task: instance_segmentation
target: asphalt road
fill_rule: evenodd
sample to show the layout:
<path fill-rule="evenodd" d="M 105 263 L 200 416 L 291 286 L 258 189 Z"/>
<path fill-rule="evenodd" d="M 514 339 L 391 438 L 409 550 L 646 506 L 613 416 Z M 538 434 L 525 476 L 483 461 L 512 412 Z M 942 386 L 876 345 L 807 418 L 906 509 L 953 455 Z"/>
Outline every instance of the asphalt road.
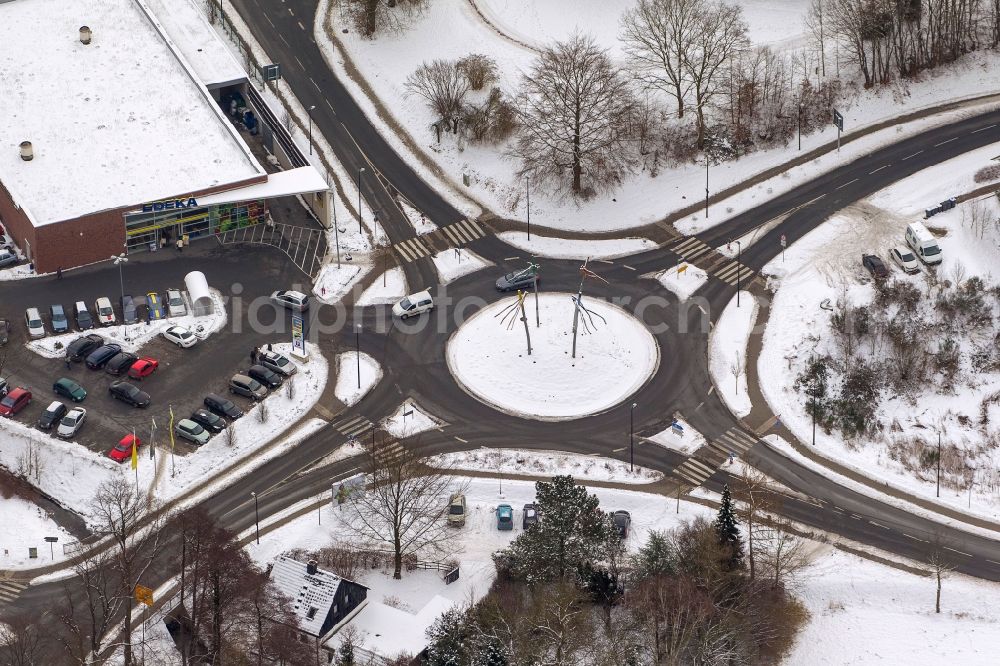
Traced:
<path fill-rule="evenodd" d="M 361 348 L 382 361 L 386 377 L 360 404 L 344 413 L 376 421 L 392 412 L 405 397 L 413 397 L 449 425 L 403 443 L 426 454 L 483 446 L 570 450 L 627 459 L 627 452 L 616 452 L 627 440 L 627 410 L 621 407 L 572 421 L 549 424 L 502 414 L 465 393 L 451 377 L 444 359 L 444 343 L 456 326 L 453 320 L 412 333 L 391 325 L 379 333 L 376 324 L 385 308 L 368 308 L 346 322 L 366 324 Z M 238 0 L 235 4 L 284 73 L 304 105 L 317 105 L 312 119 L 349 170 L 379 171 L 385 178 L 362 178 L 362 190 L 394 242 L 413 236 L 413 230 L 394 206 L 391 189 L 397 189 L 440 226 L 462 217 L 412 172 L 368 121 L 327 68 L 308 32 L 298 24 L 309 25 L 315 6 L 308 1 Z M 711 439 L 739 424 L 712 391 L 706 361 L 708 319 L 715 321 L 733 294 L 733 287 L 713 279 L 699 292 L 709 305 L 707 314 L 678 304 L 672 295 L 639 275 L 674 265 L 680 258 L 665 249 L 629 257 L 630 272 L 620 264 L 598 266 L 611 285 L 587 287 L 592 297 L 631 297 L 626 308 L 635 308 L 640 298 L 655 293 L 664 303 L 643 313 L 646 324 L 665 323 L 668 329 L 656 336 L 667 359 L 634 397 L 637 431 L 651 433 L 668 424 L 674 411 L 681 411 L 693 427 Z M 743 262 L 757 269 L 781 251 L 776 239 L 784 233 L 792 243 L 838 209 L 916 171 L 1000 138 L 1000 113 L 991 113 L 939 128 L 876 151 L 788 192 L 699 236 L 710 245 L 718 245 L 781 215 L 786 219 L 743 253 Z M 1000 546 L 996 541 L 938 523 L 846 489 L 758 444 L 745 458 L 794 492 L 783 500 L 782 512 L 799 523 L 918 560 L 927 559 L 931 540 L 941 539 L 952 551 L 953 563 L 959 571 L 1000 581 Z M 205 505 L 231 529 L 247 528 L 255 518 L 250 492 L 259 494 L 261 519 L 329 488 L 332 479 L 352 472 L 351 460 L 317 469 L 315 463 L 347 439 L 333 428 L 324 429 L 284 456 L 268 462 L 205 501 Z M 491 287 L 493 271 L 476 273 L 435 291 L 453 298 L 476 297 L 490 303 L 499 297 Z M 29 587 L 4 613 L 22 609 L 48 609 L 62 592 L 62 583 Z M 577 263 L 551 260 L 544 262 L 545 290 L 573 291 L 577 283 Z M 635 463 L 668 472 L 681 462 L 681 456 L 662 447 L 639 445 Z M 503 257 L 519 254 L 492 237 L 473 242 L 473 250 L 498 264 L 497 274 L 506 268 Z M 428 260 L 403 265 L 410 286 L 437 284 L 437 276 Z M 328 353 L 350 346 L 347 326 L 316 341 Z M 3 304 L 17 311 L 26 300 L 8 301 L 8 293 L 35 288 L 0 286 Z M 93 279 L 103 287 L 117 275 L 95 268 Z M 728 477 L 719 471 L 705 484 L 716 490 Z M 167 565 L 149 583 L 155 586 L 171 574 Z M 232 260 L 238 271 L 241 260 L 223 253 L 213 265 Z M 253 343 L 240 341 L 232 359 Z"/>

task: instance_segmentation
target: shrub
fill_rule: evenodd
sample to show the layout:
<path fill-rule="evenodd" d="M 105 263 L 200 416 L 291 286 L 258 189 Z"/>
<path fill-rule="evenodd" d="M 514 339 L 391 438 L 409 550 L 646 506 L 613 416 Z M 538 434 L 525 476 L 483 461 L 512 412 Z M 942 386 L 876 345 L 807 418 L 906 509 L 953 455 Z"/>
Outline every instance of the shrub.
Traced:
<path fill-rule="evenodd" d="M 497 65 L 493 59 L 483 54 L 471 54 L 457 61 L 457 68 L 466 78 L 472 90 L 478 91 L 497 81 Z"/>

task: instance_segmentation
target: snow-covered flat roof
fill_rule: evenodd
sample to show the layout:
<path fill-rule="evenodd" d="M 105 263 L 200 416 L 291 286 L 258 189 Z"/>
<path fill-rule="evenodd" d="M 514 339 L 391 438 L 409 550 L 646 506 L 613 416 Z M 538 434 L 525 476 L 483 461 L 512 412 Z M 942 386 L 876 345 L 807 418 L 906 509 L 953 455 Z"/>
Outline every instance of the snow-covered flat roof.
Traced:
<path fill-rule="evenodd" d="M 169 38 L 173 42 L 196 73 L 200 81 L 210 89 L 242 80 L 247 78 L 245 71 L 219 36 L 209 23 L 205 11 L 205 3 L 201 2 L 196 7 L 192 0 L 144 0 L 157 20 L 164 28 Z"/>
<path fill-rule="evenodd" d="M 265 173 L 211 97 L 182 59 L 176 54 L 138 0 L 17 0 L 0 5 L 0 180 L 36 226 L 139 203 L 173 197 L 258 176 Z M 18 150 L 22 140 L 33 143 L 34 160 L 23 161 Z M 86 24 L 94 33 L 90 45 L 80 43 L 79 29 Z"/>

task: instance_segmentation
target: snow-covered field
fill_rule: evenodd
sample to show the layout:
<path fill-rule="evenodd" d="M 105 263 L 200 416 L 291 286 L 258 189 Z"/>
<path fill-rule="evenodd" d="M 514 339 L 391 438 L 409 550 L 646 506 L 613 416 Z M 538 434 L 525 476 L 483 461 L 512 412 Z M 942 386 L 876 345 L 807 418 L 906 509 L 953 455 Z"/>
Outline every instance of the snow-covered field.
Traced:
<path fill-rule="evenodd" d="M 535 235 L 529 241 L 526 232 L 514 231 L 507 231 L 497 234 L 501 240 L 519 249 L 530 253 L 535 256 L 559 259 L 612 259 L 648 250 L 654 249 L 657 245 L 646 238 L 628 238 L 609 240 L 583 240 L 565 239 Z"/>
<path fill-rule="evenodd" d="M 383 374 L 380 364 L 371 356 L 362 352 L 359 357 L 358 352 L 343 352 L 337 356 L 336 365 L 336 374 L 335 397 L 346 405 L 350 406 L 361 400 L 381 379 Z"/>
<path fill-rule="evenodd" d="M 0 567 L 9 569 L 27 565 L 36 566 L 57 562 L 64 559 L 62 544 L 76 540 L 53 521 L 43 510 L 33 503 L 18 497 L 2 497 L 0 501 L 0 513 L 3 517 L 0 523 L 0 552 Z M 44 537 L 57 537 L 58 541 L 50 550 L 50 544 L 44 541 Z M 29 559 L 29 548 L 37 548 L 37 559 Z"/>
<path fill-rule="evenodd" d="M 171 326 L 182 326 L 188 328 L 201 340 L 226 327 L 227 314 L 223 297 L 219 291 L 210 288 L 210 294 L 213 304 L 213 313 L 203 316 L 194 316 L 188 303 L 188 315 L 181 316 L 127 326 L 122 324 L 106 327 L 98 327 L 88 333 L 97 333 L 108 342 L 119 344 L 125 352 L 140 353 L 143 346 Z M 65 348 L 82 334 L 74 331 L 63 334 L 50 336 L 26 343 L 27 348 L 38 355 L 48 358 L 63 358 L 66 353 Z"/>
<path fill-rule="evenodd" d="M 748 292 L 740 292 L 739 307 L 735 296 L 727 305 L 710 335 L 709 346 L 710 369 L 714 383 L 727 405 L 739 418 L 750 413 L 752 406 L 748 395 L 746 374 L 747 348 L 749 337 L 754 326 L 758 305 L 753 295 Z"/>
<path fill-rule="evenodd" d="M 423 410 L 420 405 L 412 400 L 406 400 L 392 414 L 380 423 L 383 429 L 394 437 L 399 438 L 404 438 L 416 435 L 431 429 L 440 427 L 442 422 Z"/>
<path fill-rule="evenodd" d="M 402 269 L 398 267 L 392 267 L 380 276 L 360 295 L 355 304 L 359 306 L 381 305 L 395 303 L 408 293 L 405 276 Z"/>
<path fill-rule="evenodd" d="M 449 368 L 461 386 L 473 396 L 505 412 L 545 420 L 571 419 L 609 409 L 636 391 L 655 371 L 659 362 L 659 348 L 649 330 L 630 314 L 611 304 L 595 299 L 584 299 L 583 305 L 595 314 L 580 313 L 576 359 L 571 357 L 574 305 L 568 293 L 543 293 L 538 295 L 541 327 L 535 327 L 535 297 L 530 295 L 525 301 L 533 354 L 528 355 L 520 313 L 501 314 L 516 304 L 516 297 L 505 298 L 484 308 L 469 318 L 449 340 L 446 351 Z"/>
<path fill-rule="evenodd" d="M 443 285 L 493 264 L 487 261 L 472 251 L 465 248 L 454 248 L 456 249 L 442 251 L 432 256 L 432 260 L 439 276 L 439 283 Z"/>
<path fill-rule="evenodd" d="M 581 480 L 639 484 L 655 482 L 663 477 L 663 473 L 637 466 L 630 471 L 628 463 L 604 457 L 558 452 L 543 452 L 530 450 L 481 448 L 476 450 L 436 455 L 428 460 L 431 465 L 453 470 L 470 470 L 500 475 L 513 474 L 546 477 L 557 475 L 570 475 Z"/>
<path fill-rule="evenodd" d="M 706 271 L 692 264 L 681 263 L 676 266 L 666 270 L 656 275 L 656 279 L 662 286 L 675 294 L 681 302 L 686 300 L 709 279 Z"/>
<path fill-rule="evenodd" d="M 354 32 L 343 35 L 336 3 L 328 0 L 320 4 L 319 17 L 331 12 L 333 27 L 350 58 L 384 106 L 415 141 L 422 153 L 447 175 L 451 201 L 466 193 L 503 217 L 526 220 L 525 182 L 514 175 L 516 164 L 501 155 L 501 150 L 468 143 L 445 133 L 438 144 L 430 127 L 436 119 L 420 99 L 406 93 L 405 79 L 421 61 L 459 58 L 472 53 L 487 53 L 498 62 L 500 89 L 515 91 L 521 72 L 529 70 L 535 51 L 503 37 L 484 22 L 470 2 L 460 0 L 435 2 L 402 33 L 365 40 Z M 655 178 L 640 172 L 612 192 L 599 194 L 586 202 L 531 188 L 531 214 L 534 223 L 552 228 L 591 232 L 632 228 L 655 221 L 695 200 L 691 193 L 703 191 L 705 178 L 704 161 L 663 169 Z M 861 91 L 855 99 L 838 103 L 848 134 L 901 114 L 955 100 L 980 96 L 1000 85 L 1000 55 L 980 50 L 957 64 L 923 74 L 919 80 L 877 91 Z M 970 114 L 968 109 L 893 126 L 787 172 L 726 201 L 713 205 L 708 220 L 699 212 L 676 225 L 685 235 L 699 231 L 885 144 Z M 566 9 L 567 0 L 536 1 L 486 0 L 482 12 L 508 26 L 526 44 L 545 43 L 578 27 L 607 47 L 618 35 L 617 15 L 632 3 L 604 3 L 590 15 L 576 7 Z M 801 40 L 806 1 L 754 2 L 744 3 L 753 40 L 791 47 Z M 797 144 L 791 143 L 714 166 L 710 173 L 709 191 L 717 192 L 797 156 Z M 373 109 L 360 86 L 348 77 L 340 54 L 318 21 L 313 34 L 328 60 L 363 107 Z M 806 151 L 837 139 L 836 129 L 830 125 L 802 138 L 802 150 Z M 426 178 L 441 180 L 405 149 L 404 158 Z M 384 120 L 374 120 L 387 134 L 392 132 Z M 595 17 L 591 20 L 566 20 L 564 16 Z M 833 69 L 833 54 L 827 54 L 827 70 Z M 471 179 L 468 187 L 458 185 L 464 175 Z"/>
<path fill-rule="evenodd" d="M 812 428 L 803 395 L 795 393 L 794 382 L 811 356 L 835 351 L 828 307 L 842 297 L 855 304 L 870 303 L 875 294 L 860 263 L 861 252 L 876 252 L 888 263 L 895 279 L 913 284 L 926 302 L 929 289 L 926 266 L 917 276 L 906 276 L 887 260 L 890 247 L 904 245 L 905 224 L 920 219 L 925 208 L 974 187 L 972 175 L 978 169 L 991 163 L 997 148 L 993 146 L 930 168 L 874 195 L 869 200 L 842 212 L 787 249 L 784 263 L 779 257 L 764 269 L 776 290 L 772 303 L 771 322 L 765 332 L 764 347 L 758 367 L 765 396 L 773 410 L 800 440 L 810 441 Z M 871 476 L 876 469 L 880 481 L 935 500 L 936 490 L 934 471 L 915 472 L 905 467 L 897 451 L 913 442 L 936 448 L 936 426 L 944 420 L 944 445 L 954 445 L 967 453 L 967 471 L 942 483 L 941 501 L 953 507 L 993 518 L 1000 518 L 1000 504 L 996 495 L 1000 455 L 994 443 L 1000 434 L 992 417 L 986 425 L 979 422 L 982 400 L 1000 389 L 1000 372 L 975 372 L 969 368 L 968 352 L 978 336 L 989 346 L 994 329 L 978 333 L 967 331 L 958 336 L 965 357 L 954 392 L 939 390 L 937 377 L 912 395 L 883 394 L 877 417 L 885 429 L 873 437 L 854 442 L 817 430 L 817 451 Z M 991 286 L 995 280 L 1000 231 L 990 223 L 981 236 L 971 228 L 972 203 L 966 203 L 924 222 L 937 231 L 945 260 L 935 271 L 940 279 L 954 279 L 957 265 L 964 267 L 965 277 L 980 276 Z M 979 203 L 990 219 L 1000 218 L 1000 208 L 992 198 Z M 929 347 L 937 349 L 936 336 Z"/>
<path fill-rule="evenodd" d="M 653 435 L 643 439 L 687 455 L 691 454 L 706 443 L 705 437 L 695 430 L 685 421 L 677 418 L 677 422 L 682 430 L 679 434 L 669 427 Z"/>

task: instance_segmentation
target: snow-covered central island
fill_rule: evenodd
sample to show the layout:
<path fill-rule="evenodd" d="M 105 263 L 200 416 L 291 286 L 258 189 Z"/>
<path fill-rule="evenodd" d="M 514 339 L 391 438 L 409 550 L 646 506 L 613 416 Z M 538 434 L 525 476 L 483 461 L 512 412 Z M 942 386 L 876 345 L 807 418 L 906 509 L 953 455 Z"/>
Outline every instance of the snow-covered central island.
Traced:
<path fill-rule="evenodd" d="M 659 362 L 659 350 L 655 338 L 641 322 L 623 309 L 604 301 L 584 297 L 583 304 L 589 312 L 581 312 L 578 330 L 576 359 L 572 357 L 574 302 L 568 293 L 539 294 L 538 310 L 541 325 L 536 327 L 535 296 L 529 295 L 525 301 L 532 351 L 528 356 L 525 332 L 520 313 L 509 311 L 516 305 L 516 297 L 505 298 L 480 310 L 461 326 L 447 343 L 447 361 L 451 372 L 461 386 L 474 397 L 504 412 L 541 420 L 568 420 L 604 411 L 621 402 L 636 391 L 654 374 Z"/>

